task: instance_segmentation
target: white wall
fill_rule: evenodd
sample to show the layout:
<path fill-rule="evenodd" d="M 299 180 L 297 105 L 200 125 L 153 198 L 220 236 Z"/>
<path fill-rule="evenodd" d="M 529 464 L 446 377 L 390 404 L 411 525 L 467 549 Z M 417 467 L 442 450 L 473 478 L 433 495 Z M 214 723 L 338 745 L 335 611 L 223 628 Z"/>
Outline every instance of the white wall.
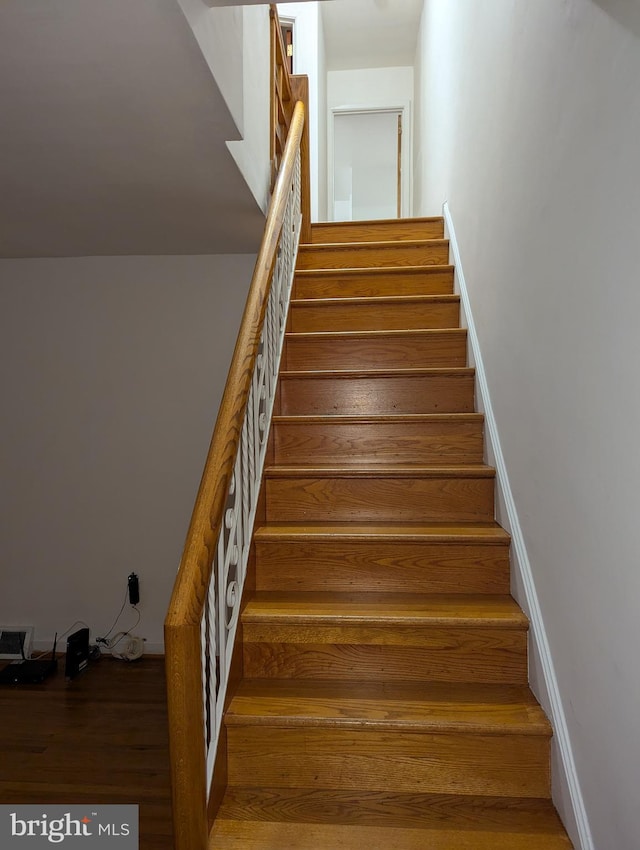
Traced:
<path fill-rule="evenodd" d="M 326 124 L 326 63 L 324 51 L 324 38 L 320 11 L 318 2 L 278 3 L 278 12 L 281 18 L 294 19 L 294 73 L 309 76 L 309 110 L 311 193 L 312 221 L 326 220 L 326 195 L 324 188 L 320 188 L 326 181 L 326 138 L 319 133 Z"/>
<path fill-rule="evenodd" d="M 601 850 L 637 850 L 640 844 L 637 804 L 640 775 L 640 681 L 637 656 L 640 588 L 637 526 L 640 414 L 638 386 L 640 296 L 638 246 L 640 199 L 638 140 L 640 136 L 640 38 L 604 10 L 619 11 L 619 4 L 581 0 L 493 3 L 488 0 L 426 0 L 417 58 L 419 101 L 416 166 L 418 213 L 433 214 L 448 199 L 456 228 L 503 449 L 531 563 L 595 846 Z M 555 796 L 577 843 L 560 770 L 556 775 Z"/>
<path fill-rule="evenodd" d="M 319 7 L 318 14 L 318 104 L 317 127 L 318 162 L 318 173 L 315 179 L 317 183 L 316 190 L 318 198 L 318 206 L 316 220 L 324 220 L 328 219 L 327 182 L 327 90 L 328 86 L 325 35 L 323 16 Z"/>
<path fill-rule="evenodd" d="M 404 108 L 403 138 L 403 184 L 402 188 L 403 206 L 403 215 L 411 215 L 413 208 L 413 184 L 412 171 L 414 76 L 414 67 L 387 67 L 347 70 L 329 71 L 327 77 L 327 110 L 329 117 L 327 132 L 328 163 L 327 168 L 327 190 L 328 204 L 332 206 L 333 194 L 332 188 L 333 174 L 333 109 L 354 108 L 373 109 L 393 106 Z"/>
<path fill-rule="evenodd" d="M 210 8 L 200 0 L 176 0 L 193 31 L 200 48 L 238 129 L 242 134 L 244 118 L 243 87 L 243 25 L 244 21 L 243 8 L 239 6 L 227 6 L 216 8 Z"/>
<path fill-rule="evenodd" d="M 266 213 L 270 194 L 270 85 L 270 22 L 268 5 L 241 7 L 243 14 L 243 133 L 243 141 L 228 141 L 229 149 L 262 210 Z"/>
<path fill-rule="evenodd" d="M 161 649 L 163 622 L 239 325 L 254 261 L 250 255 L 0 260 L 0 389 L 3 410 L 0 431 L 1 490 L 0 495 L 0 624 L 35 624 L 37 643 L 46 645 L 78 619 L 90 624 L 93 638 L 108 630 L 124 599 L 128 573 L 139 573 L 142 619 L 136 633 L 148 639 L 148 650 Z M 134 624 L 131 614 L 121 621 L 122 628 Z"/>
<path fill-rule="evenodd" d="M 18 258 L 27 257 L 241 253 L 256 252 L 264 227 L 264 216 L 226 147 L 226 141 L 241 137 L 199 44 L 176 0 L 108 0 L 59 0 L 55 4 L 6 0 L 0 4 L 0 107 L 2 142 L 0 161 L 0 256 Z M 228 27 L 212 27 L 218 43 L 223 40 L 231 54 L 229 65 L 221 63 L 242 95 L 242 30 L 235 26 L 238 10 L 207 10 L 200 0 L 182 0 L 209 16 L 228 18 Z M 239 108 L 236 97 L 233 110 L 237 122 Z"/>
<path fill-rule="evenodd" d="M 375 68 L 332 71 L 328 72 L 328 89 L 327 100 L 329 108 L 346 105 L 384 106 L 413 100 L 414 92 L 414 68 L 408 67 Z"/>
<path fill-rule="evenodd" d="M 267 5 L 251 6 L 224 6 L 211 8 L 200 0 L 178 0 L 239 132 L 227 135 L 227 145 L 240 171 L 262 211 L 266 212 L 269 196 L 270 171 L 269 148 L 269 101 L 270 47 L 269 10 Z"/>

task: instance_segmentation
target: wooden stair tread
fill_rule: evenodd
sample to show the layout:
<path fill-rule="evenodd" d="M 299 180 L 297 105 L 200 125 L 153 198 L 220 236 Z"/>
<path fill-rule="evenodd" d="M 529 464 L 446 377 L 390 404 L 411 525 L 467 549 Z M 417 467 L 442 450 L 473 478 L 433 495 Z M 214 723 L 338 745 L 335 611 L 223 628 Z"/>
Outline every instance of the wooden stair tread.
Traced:
<path fill-rule="evenodd" d="M 424 295 L 404 295 L 344 297 L 298 298 L 292 299 L 290 303 L 292 308 L 301 307 L 366 306 L 398 305 L 411 304 L 436 304 L 440 303 L 451 304 L 460 304 L 460 296 L 453 294 L 440 294 L 436 295 L 426 294 Z"/>
<path fill-rule="evenodd" d="M 549 722 L 527 686 L 431 682 L 380 682 L 296 680 L 261 680 L 242 680 L 225 715 L 227 725 L 301 726 L 317 725 L 359 729 L 363 728 L 440 733 L 461 732 L 480 734 L 518 734 L 551 736 Z"/>
<path fill-rule="evenodd" d="M 381 415 L 345 415 L 339 410 L 330 415 L 326 412 L 314 414 L 313 409 L 293 415 L 274 416 L 272 420 L 271 442 L 273 449 L 270 465 L 294 467 L 354 467 L 408 465 L 443 467 L 483 463 L 483 417 L 479 414 L 462 412 L 442 413 L 389 413 Z"/>
<path fill-rule="evenodd" d="M 454 478 L 495 478 L 495 468 L 482 464 L 476 464 L 452 466 L 423 466 L 415 464 L 398 464 L 390 465 L 381 463 L 380 465 L 369 465 L 361 467 L 309 466 L 273 466 L 265 467 L 264 474 L 266 478 L 391 478 L 412 478 L 431 479 Z"/>
<path fill-rule="evenodd" d="M 455 828 L 472 832 L 490 829 L 497 834 L 526 832 L 530 836 L 552 835 L 563 828 L 550 800 L 536 798 L 467 796 L 432 794 L 292 788 L 255 788 L 229 787 L 220 810 L 220 818 L 263 822 L 335 824 L 426 829 Z M 375 842 L 369 846 L 376 848 L 393 847 L 398 845 Z M 313 850 L 324 850 L 336 846 L 319 844 Z M 446 850 L 457 850 L 458 844 L 450 844 Z M 528 850 L 537 850 L 545 845 L 536 844 L 535 849 L 529 845 Z M 569 848 L 570 844 L 559 844 L 558 847 Z M 480 845 L 470 845 L 476 850 Z"/>
<path fill-rule="evenodd" d="M 291 788 L 265 788 L 229 787 L 210 836 L 209 850 L 361 850 L 366 847 L 394 850 L 571 850 L 571 845 L 551 802 L 545 799 L 531 798 L 409 793 L 382 791 Z"/>
<path fill-rule="evenodd" d="M 399 241 L 395 240 L 386 240 L 351 242 L 321 243 L 302 243 L 299 247 L 299 253 L 311 253 L 325 249 L 340 249 L 349 250 L 390 248 L 395 249 L 399 247 L 403 248 L 414 246 L 449 246 L 449 240 L 444 238 L 436 238 L 432 239 L 411 239 Z"/>
<path fill-rule="evenodd" d="M 244 623 L 327 624 L 397 626 L 420 625 L 456 627 L 469 625 L 475 628 L 500 628 L 528 629 L 528 619 L 511 596 L 468 594 L 341 593 L 335 592 L 257 592 L 248 602 L 241 616 Z"/>
<path fill-rule="evenodd" d="M 484 422 L 484 417 L 482 413 L 457 413 L 406 414 L 354 415 L 307 415 L 303 414 L 293 415 L 276 415 L 272 416 L 272 422 L 276 423 L 298 424 L 302 425 L 309 424 L 375 424 L 382 423 L 391 424 L 414 423 L 447 422 Z"/>
<path fill-rule="evenodd" d="M 296 260 L 296 269 L 347 268 L 359 268 L 363 269 L 385 267 L 412 267 L 418 265 L 443 265 L 449 263 L 449 240 L 441 238 L 410 239 L 382 241 L 378 239 L 369 241 L 324 243 L 317 242 L 301 245 Z"/>
<path fill-rule="evenodd" d="M 344 227 L 352 227 L 357 228 L 361 226 L 400 226 L 406 224 L 435 223 L 443 223 L 444 220 L 442 216 L 411 216 L 411 217 L 376 219 L 364 219 L 340 221 L 312 222 L 312 230 L 319 228 Z M 311 243 L 300 243 L 303 244 L 313 244 Z"/>
<path fill-rule="evenodd" d="M 372 415 L 405 413 L 474 412 L 474 368 L 466 366 L 434 365 L 407 368 L 406 364 L 396 364 L 395 368 L 365 368 L 345 369 L 343 363 L 332 369 L 320 368 L 317 363 L 309 362 L 303 372 L 297 368 L 281 369 L 279 378 L 280 390 L 278 412 L 284 414 L 355 415 Z"/>
<path fill-rule="evenodd" d="M 313 370 L 282 370 L 279 374 L 280 378 L 340 378 L 348 380 L 360 377 L 367 378 L 437 376 L 442 377 L 455 376 L 475 376 L 475 371 L 474 367 L 462 366 L 458 367 L 402 367 L 387 369 L 376 368 L 368 369 L 335 369 Z"/>
<path fill-rule="evenodd" d="M 404 339 L 409 337 L 422 338 L 441 336 L 466 336 L 467 331 L 463 328 L 436 329 L 428 328 L 427 329 L 391 330 L 372 330 L 338 331 L 290 332 L 285 333 L 285 341 L 310 340 L 326 340 L 336 338 L 347 340 L 369 339 L 376 340 L 384 338 L 399 339 Z"/>
<path fill-rule="evenodd" d="M 216 824 L 210 838 L 209 850 L 325 850 L 361 850 L 366 847 L 400 850 L 487 850 L 536 850 L 571 850 L 572 845 L 558 826 L 558 834 L 544 835 L 526 832 L 496 834 L 494 828 L 469 830 L 465 824 L 453 828 L 425 830 L 398 827 L 322 824 L 303 824 L 244 821 L 229 821 L 223 819 Z"/>
<path fill-rule="evenodd" d="M 364 273 L 368 276 L 379 276 L 383 277 L 391 275 L 432 275 L 444 272 L 454 273 L 454 266 L 450 264 L 428 264 L 408 266 L 380 266 L 368 268 L 354 267 L 348 267 L 337 269 L 332 268 L 326 269 L 322 268 L 314 269 L 295 269 L 295 277 L 321 276 L 329 278 L 339 276 L 359 276 Z M 373 243 L 360 243 L 369 246 Z M 320 246 L 312 245 L 314 249 Z M 387 243 L 396 245 L 399 243 Z"/>
<path fill-rule="evenodd" d="M 362 219 L 347 221 L 313 222 L 312 227 L 331 225 L 358 225 L 385 224 L 394 225 L 406 223 L 435 222 L 444 222 L 443 216 L 403 216 L 403 217 L 367 219 Z"/>
<path fill-rule="evenodd" d="M 467 332 L 465 328 L 449 327 L 449 328 L 361 330 L 286 332 L 283 356 L 283 369 L 290 370 L 326 369 L 363 370 L 386 368 L 422 368 L 426 366 L 459 367 L 467 366 Z"/>
<path fill-rule="evenodd" d="M 296 269 L 294 276 L 294 286 L 293 297 L 298 298 L 308 298 L 329 297 L 333 298 L 438 294 L 454 294 L 454 267 L 432 257 L 430 262 L 415 261 L 401 265 L 392 265 L 388 263 L 382 263 L 377 267 L 373 266 L 363 267 L 361 262 L 358 264 L 345 261 L 344 268 Z"/>
<path fill-rule="evenodd" d="M 465 542 L 510 545 L 510 535 L 496 523 L 359 523 L 355 522 L 335 523 L 319 523 L 272 523 L 256 527 L 254 536 L 257 541 L 280 540 L 367 540 L 440 543 L 461 543 Z"/>
<path fill-rule="evenodd" d="M 550 800 L 550 724 L 527 684 L 528 618 L 509 593 L 509 534 L 494 521 L 495 470 L 483 462 L 482 415 L 474 411 L 474 368 L 467 365 L 466 329 L 459 326 L 459 296 L 454 293 L 454 271 L 440 217 L 409 221 L 322 223 L 313 226 L 308 244 L 300 245 L 263 486 L 262 508 L 254 532 L 254 574 L 240 618 L 242 672 L 224 715 L 228 787 L 210 837 L 210 850 L 361 850 L 364 846 L 414 850 L 571 850 L 570 842 Z"/>

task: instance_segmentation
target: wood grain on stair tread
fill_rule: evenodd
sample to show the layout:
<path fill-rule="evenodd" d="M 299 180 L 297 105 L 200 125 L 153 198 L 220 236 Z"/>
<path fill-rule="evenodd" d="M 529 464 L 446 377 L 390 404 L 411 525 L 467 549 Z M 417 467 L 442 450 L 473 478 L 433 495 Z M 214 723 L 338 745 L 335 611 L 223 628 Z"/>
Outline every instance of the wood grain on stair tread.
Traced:
<path fill-rule="evenodd" d="M 433 414 L 423 415 L 368 417 L 315 416 L 273 417 L 271 430 L 275 464 L 295 465 L 308 463 L 357 465 L 381 463 L 416 463 L 442 465 L 481 463 L 483 459 L 483 416 L 476 414 Z"/>
<path fill-rule="evenodd" d="M 243 658 L 245 676 L 254 678 L 379 681 L 424 681 L 526 684 L 527 679 L 527 638 L 525 630 L 430 626 L 404 628 L 398 626 L 391 628 L 356 625 L 351 626 L 251 624 L 247 627 Z"/>
<path fill-rule="evenodd" d="M 373 268 L 369 269 L 342 269 L 296 270 L 294 278 L 293 295 L 296 299 L 329 297 L 336 298 L 344 297 L 401 296 L 439 294 L 452 294 L 454 285 L 453 266 L 447 265 L 435 264 L 428 266 Z"/>
<path fill-rule="evenodd" d="M 444 238 L 444 221 L 442 217 L 423 217 L 417 218 L 313 223 L 311 227 L 311 244 L 324 243 L 430 239 Z"/>
<path fill-rule="evenodd" d="M 405 465 L 402 469 L 391 470 L 379 467 L 329 469 L 271 468 L 265 472 L 266 517 L 268 521 L 298 520 L 309 521 L 425 521 L 429 520 L 486 521 L 494 516 L 494 481 L 492 473 L 484 473 L 482 466 L 452 469 L 434 467 L 427 470 L 418 466 Z"/>
<path fill-rule="evenodd" d="M 459 327 L 459 299 L 453 295 L 453 271 L 439 221 L 314 224 L 311 243 L 300 248 L 263 484 L 265 513 L 254 534 L 255 589 L 242 611 L 244 677 L 225 711 L 230 786 L 210 841 L 217 850 L 356 850 L 366 846 L 416 850 L 570 850 L 571 845 L 550 803 L 550 725 L 527 685 L 528 619 L 509 594 L 509 536 L 494 520 L 494 470 L 483 464 L 482 418 L 474 412 L 474 371 L 466 366 L 466 331 Z"/>
<path fill-rule="evenodd" d="M 308 727 L 270 728 L 267 735 L 261 726 L 229 726 L 229 782 L 233 785 L 267 785 L 271 786 L 383 791 L 393 788 L 399 792 L 416 792 L 484 795 L 488 796 L 549 797 L 549 738 L 529 735 L 486 735 L 456 732 L 439 734 L 414 732 Z"/>
<path fill-rule="evenodd" d="M 349 592 L 363 590 L 374 592 L 459 593 L 498 594 L 508 593 L 510 584 L 509 549 L 500 543 L 449 543 L 400 541 L 372 535 L 366 538 L 341 538 L 337 535 L 331 538 L 264 538 L 256 540 L 256 589 L 266 591 L 280 590 Z"/>
<path fill-rule="evenodd" d="M 469 826 L 466 822 L 456 826 L 430 829 L 382 825 L 369 826 L 328 823 L 307 823 L 301 824 L 261 821 L 221 819 L 214 827 L 210 837 L 209 850 L 361 850 L 365 848 L 383 850 L 570 850 L 572 846 L 560 827 L 554 832 L 545 833 L 522 831 L 515 827 L 513 833 L 501 829 L 498 833 L 492 824 Z"/>
<path fill-rule="evenodd" d="M 491 479 L 495 479 L 495 468 L 481 463 L 442 466 L 392 463 L 348 468 L 342 466 L 312 465 L 298 466 L 279 465 L 265 467 L 265 478 L 270 479 L 284 479 L 312 477 L 330 479 L 338 478 L 357 479 L 405 478 L 410 479 Z"/>
<path fill-rule="evenodd" d="M 300 270 L 336 268 L 365 268 L 395 266 L 416 266 L 434 264 L 447 264 L 449 259 L 449 242 L 445 239 L 350 243 L 306 244 L 300 246 L 296 264 L 296 268 Z"/>
<path fill-rule="evenodd" d="M 528 619 L 511 596 L 486 596 L 455 594 L 351 593 L 330 593 L 273 592 L 269 593 L 256 593 L 248 602 L 242 614 L 243 623 L 265 622 L 291 624 L 325 623 L 329 625 L 366 624 L 370 626 L 396 624 L 400 626 L 422 625 L 426 622 L 433 626 L 472 626 L 476 628 L 492 628 L 497 627 L 523 629 L 528 627 Z"/>
<path fill-rule="evenodd" d="M 284 539 L 296 540 L 304 539 L 313 541 L 319 538 L 346 540 L 360 540 L 364 538 L 378 540 L 429 542 L 439 543 L 462 542 L 485 543 L 489 545 L 496 543 L 508 546 L 510 542 L 510 535 L 494 521 L 483 523 L 391 523 L 387 524 L 373 523 L 276 523 L 256 526 L 255 540 Z"/>
<path fill-rule="evenodd" d="M 247 605 L 243 613 L 244 657 L 245 676 L 252 678 L 334 679 L 372 681 L 448 681 L 525 683 L 527 674 L 526 655 L 527 619 L 510 597 L 453 594 L 449 595 L 303 593 L 258 593 Z"/>
<path fill-rule="evenodd" d="M 293 332 L 340 331 L 386 329 L 453 328 L 459 326 L 459 297 L 454 295 L 420 296 L 360 299 L 341 298 L 325 299 L 304 299 L 291 302 L 289 314 L 289 330 Z"/>
<path fill-rule="evenodd" d="M 283 360 L 284 370 L 329 369 L 354 370 L 405 368 L 446 367 L 462 367 L 467 365 L 466 330 L 462 328 L 445 329 L 365 331 L 345 331 L 337 333 L 286 333 Z"/>
<path fill-rule="evenodd" d="M 325 524 L 277 524 L 257 526 L 254 533 L 256 552 L 256 588 L 263 591 L 288 590 L 346 592 L 364 590 L 375 592 L 469 593 L 508 594 L 510 580 L 509 557 L 510 536 L 496 524 L 445 526 L 440 525 L 343 523 Z"/>
<path fill-rule="evenodd" d="M 234 696 L 225 717 L 227 725 L 303 726 L 312 725 L 332 725 L 342 728 L 370 728 L 427 731 L 438 733 L 455 731 L 492 734 L 552 735 L 549 722 L 527 686 L 431 682 L 382 682 L 291 680 L 243 680 Z"/>
<path fill-rule="evenodd" d="M 406 414 L 400 413 L 355 416 L 351 415 L 283 415 L 277 414 L 273 416 L 272 422 L 276 424 L 306 425 L 311 424 L 335 426 L 342 424 L 424 424 L 449 422 L 458 423 L 472 423 L 483 424 L 485 415 L 475 412 L 467 413 Z"/>
<path fill-rule="evenodd" d="M 423 829 L 431 830 L 422 840 L 433 838 L 436 830 L 457 830 L 474 833 L 490 829 L 497 840 L 502 834 L 508 840 L 511 835 L 524 833 L 530 839 L 564 833 L 558 816 L 549 799 L 536 798 L 465 796 L 401 793 L 390 791 L 377 792 L 305 789 L 236 787 L 228 788 L 219 816 L 227 820 L 262 822 L 351 825 Z M 473 850 L 492 850 L 493 845 L 468 845 Z M 356 850 L 364 845 L 348 843 L 349 850 Z M 545 844 L 528 845 L 526 850 L 536 850 Z M 457 850 L 458 843 L 451 843 L 445 850 Z M 330 847 L 326 844 L 312 845 L 314 850 Z M 393 846 L 374 842 L 371 847 Z M 567 850 L 569 843 L 556 845 Z M 496 846 L 509 848 L 509 844 Z M 304 840 L 301 830 L 300 841 Z"/>
<path fill-rule="evenodd" d="M 467 367 L 450 369 L 446 368 L 354 371 L 317 371 L 311 372 L 281 371 L 279 382 L 279 413 L 287 415 L 313 414 L 328 415 L 366 415 L 399 413 L 470 412 L 474 410 L 474 370 Z"/>

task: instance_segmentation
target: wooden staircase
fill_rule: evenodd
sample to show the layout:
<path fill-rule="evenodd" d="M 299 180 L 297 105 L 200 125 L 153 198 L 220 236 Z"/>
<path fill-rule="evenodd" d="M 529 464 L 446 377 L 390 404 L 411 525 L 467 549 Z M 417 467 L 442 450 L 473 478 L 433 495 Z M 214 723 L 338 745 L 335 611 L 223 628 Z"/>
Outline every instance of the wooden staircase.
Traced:
<path fill-rule="evenodd" d="M 211 835 L 210 850 L 424 850 L 568 850 L 571 846 L 550 800 L 550 725 L 527 685 L 527 618 L 509 594 L 509 536 L 494 522 L 494 470 L 483 463 L 483 419 L 474 410 L 474 375 L 466 360 L 466 332 L 459 327 L 459 307 L 441 218 L 398 221 L 313 225 L 311 244 L 301 246 L 262 492 L 261 517 L 254 534 L 254 563 L 239 631 L 242 672 L 225 714 L 226 790 Z"/>

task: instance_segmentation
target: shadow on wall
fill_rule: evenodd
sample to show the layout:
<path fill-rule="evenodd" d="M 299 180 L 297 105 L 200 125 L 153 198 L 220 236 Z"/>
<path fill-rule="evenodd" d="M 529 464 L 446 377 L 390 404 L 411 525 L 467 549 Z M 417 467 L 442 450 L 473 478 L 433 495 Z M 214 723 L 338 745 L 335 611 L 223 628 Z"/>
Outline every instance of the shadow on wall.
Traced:
<path fill-rule="evenodd" d="M 594 0 L 595 4 L 623 26 L 632 32 L 636 37 L 640 38 L 640 4 L 639 0 Z"/>

